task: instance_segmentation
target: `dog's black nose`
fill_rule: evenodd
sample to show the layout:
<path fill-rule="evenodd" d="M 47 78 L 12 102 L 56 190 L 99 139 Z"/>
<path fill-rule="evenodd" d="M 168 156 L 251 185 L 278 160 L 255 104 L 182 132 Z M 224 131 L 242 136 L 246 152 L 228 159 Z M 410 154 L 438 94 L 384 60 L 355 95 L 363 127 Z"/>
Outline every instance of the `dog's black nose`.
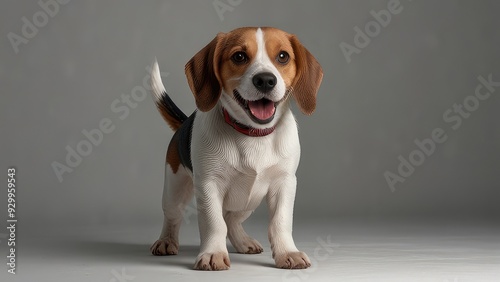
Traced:
<path fill-rule="evenodd" d="M 260 91 L 264 93 L 266 93 L 272 90 L 275 86 L 277 82 L 277 79 L 275 75 L 269 72 L 263 72 L 255 75 L 252 79 L 253 85 Z"/>

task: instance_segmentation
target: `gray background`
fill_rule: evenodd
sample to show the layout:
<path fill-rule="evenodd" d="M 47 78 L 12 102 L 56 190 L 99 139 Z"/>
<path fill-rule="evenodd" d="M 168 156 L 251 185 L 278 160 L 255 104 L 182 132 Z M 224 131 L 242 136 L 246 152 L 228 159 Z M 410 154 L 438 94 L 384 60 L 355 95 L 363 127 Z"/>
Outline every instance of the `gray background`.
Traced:
<path fill-rule="evenodd" d="M 156 57 L 165 76 L 163 81 L 172 98 L 188 114 L 196 107 L 184 75 L 184 64 L 219 32 L 242 26 L 274 26 L 296 34 L 322 65 L 325 73 L 314 115 L 304 116 L 294 107 L 300 130 L 302 157 L 298 173 L 298 189 L 295 207 L 295 236 L 298 243 L 315 261 L 316 268 L 291 278 L 331 278 L 332 268 L 340 281 L 375 281 L 374 272 L 383 281 L 420 281 L 423 276 L 440 279 L 424 281 L 490 281 L 478 278 L 478 273 L 498 278 L 498 229 L 500 190 L 500 87 L 454 131 L 443 119 L 444 112 L 474 93 L 479 76 L 493 75 L 493 81 L 500 81 L 499 1 L 401 1 L 402 10 L 348 63 L 339 46 L 343 42 L 354 45 L 355 27 L 363 28 L 374 20 L 370 12 L 386 9 L 389 1 L 231 1 L 236 5 L 219 16 L 212 1 L 72 1 L 59 7 L 58 11 L 16 54 L 7 36 L 11 32 L 21 35 L 24 17 L 30 20 L 42 9 L 35 1 L 12 1 L 5 1 L 0 13 L 0 151 L 0 220 L 5 223 L 7 167 L 17 167 L 17 193 L 19 260 L 20 281 L 113 281 L 114 271 L 123 267 L 140 281 L 153 281 L 170 273 L 182 273 L 176 278 L 189 278 L 198 246 L 196 217 L 188 212 L 181 233 L 181 255 L 177 258 L 154 258 L 146 250 L 159 234 L 162 219 L 161 204 L 165 152 L 172 133 L 158 113 L 149 94 L 123 119 L 111 107 L 115 100 L 142 87 L 149 66 Z M 231 254 L 235 276 L 217 276 L 220 282 L 241 279 L 244 272 L 290 281 L 272 266 L 265 230 L 266 208 L 263 204 L 250 220 L 251 232 L 266 247 L 263 256 L 248 257 Z M 397 183 L 392 192 L 383 176 L 386 171 L 396 172 L 400 155 L 407 159 L 416 148 L 413 140 L 429 138 L 435 128 L 442 128 L 448 137 L 404 183 Z M 115 127 L 71 173 L 64 174 L 61 183 L 50 166 L 54 161 L 65 163 L 67 145 L 74 148 L 85 138 L 81 131 L 95 129 L 104 118 L 110 119 Z M 319 242 L 329 238 L 338 246 L 326 262 L 314 255 Z M 6 252 L 6 230 L 0 232 L 2 255 Z M 394 225 L 377 224 L 385 220 L 396 220 Z M 479 230 L 473 224 L 489 220 Z M 355 220 L 372 223 L 358 225 Z M 459 255 L 469 259 L 453 260 Z M 440 218 L 438 226 L 430 224 Z M 451 228 L 451 221 L 460 226 Z"/>
<path fill-rule="evenodd" d="M 121 121 L 110 105 L 123 94 L 130 95 L 134 87 L 142 86 L 147 67 L 157 57 L 162 71 L 169 74 L 162 79 L 172 98 L 187 113 L 191 113 L 195 106 L 184 75 L 184 64 L 219 32 L 242 26 L 274 26 L 296 34 L 322 65 L 325 74 L 318 98 L 318 108 L 312 116 L 304 116 L 294 108 L 300 128 L 302 158 L 298 173 L 298 189 L 295 208 L 296 219 L 321 218 L 326 225 L 334 218 L 404 219 L 423 218 L 494 219 L 500 216 L 500 147 L 500 87 L 454 131 L 442 118 L 445 111 L 474 93 L 479 77 L 492 74 L 494 81 L 500 81 L 500 37 L 498 32 L 500 1 L 409 1 L 401 0 L 403 10 L 364 48 L 347 62 L 339 47 L 341 41 L 354 45 L 355 28 L 374 20 L 369 11 L 386 9 L 387 1 L 243 1 L 219 17 L 211 1 L 73 1 L 60 7 L 60 11 L 15 53 L 7 37 L 9 31 L 21 35 L 22 17 L 30 18 L 41 9 L 35 1 L 7 1 L 0 13 L 0 74 L 1 182 L 6 183 L 6 169 L 14 165 L 18 171 L 18 216 L 25 232 L 35 235 L 59 226 L 91 226 L 113 224 L 151 223 L 160 228 L 162 215 L 160 200 L 163 183 L 164 154 L 172 133 L 158 113 L 149 95 Z M 429 138 L 434 128 L 442 128 L 449 138 L 404 182 L 397 184 L 393 193 L 384 178 L 384 171 L 396 172 L 399 154 L 406 158 L 416 147 L 413 140 Z M 51 166 L 54 161 L 65 163 L 66 145 L 74 148 L 84 137 L 82 130 L 96 129 L 103 118 L 109 118 L 116 127 L 72 172 L 63 175 L 63 181 L 59 182 Z M 6 189 L 2 189 L 0 219 L 5 223 Z M 255 213 L 254 218 L 267 219 L 266 210 L 264 206 Z M 157 237 L 156 229 L 150 238 Z"/>

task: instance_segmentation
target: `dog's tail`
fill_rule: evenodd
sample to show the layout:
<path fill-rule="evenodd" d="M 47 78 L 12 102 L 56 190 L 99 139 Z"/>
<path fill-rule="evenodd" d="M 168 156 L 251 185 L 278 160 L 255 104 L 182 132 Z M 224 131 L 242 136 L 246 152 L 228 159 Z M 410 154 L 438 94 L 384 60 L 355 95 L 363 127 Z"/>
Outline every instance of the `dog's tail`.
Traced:
<path fill-rule="evenodd" d="M 155 102 L 158 109 L 160 113 L 169 126 L 175 131 L 180 128 L 184 121 L 188 118 L 175 104 L 168 95 L 163 85 L 159 68 L 157 61 L 155 60 L 152 68 L 151 75 L 151 84 Z"/>

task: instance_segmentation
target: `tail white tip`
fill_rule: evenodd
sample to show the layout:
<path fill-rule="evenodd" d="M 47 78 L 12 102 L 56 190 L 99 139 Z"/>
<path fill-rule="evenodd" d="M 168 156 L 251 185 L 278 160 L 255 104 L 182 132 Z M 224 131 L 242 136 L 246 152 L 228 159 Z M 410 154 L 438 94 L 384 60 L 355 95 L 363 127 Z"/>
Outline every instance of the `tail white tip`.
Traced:
<path fill-rule="evenodd" d="M 159 101 L 162 97 L 166 91 L 162 82 L 160 71 L 157 60 L 155 58 L 155 60 L 152 67 L 151 74 L 151 84 L 154 95 L 155 101 Z"/>

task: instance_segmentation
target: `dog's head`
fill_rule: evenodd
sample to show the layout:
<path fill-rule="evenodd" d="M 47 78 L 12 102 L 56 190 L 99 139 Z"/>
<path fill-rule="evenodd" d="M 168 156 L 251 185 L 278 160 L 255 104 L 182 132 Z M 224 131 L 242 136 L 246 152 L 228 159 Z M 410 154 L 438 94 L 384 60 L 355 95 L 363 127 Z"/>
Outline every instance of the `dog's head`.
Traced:
<path fill-rule="evenodd" d="M 222 105 L 239 123 L 258 128 L 268 127 L 273 125 L 282 113 L 281 105 L 290 95 L 294 97 L 301 111 L 306 114 L 311 114 L 316 108 L 316 97 L 323 75 L 321 66 L 304 46 L 299 41 L 295 36 L 278 29 L 268 27 L 260 28 L 246 27 L 234 30 L 228 33 L 220 33 L 188 62 L 185 69 L 189 85 L 195 97 L 197 107 L 202 111 L 210 111 L 219 101 Z"/>

